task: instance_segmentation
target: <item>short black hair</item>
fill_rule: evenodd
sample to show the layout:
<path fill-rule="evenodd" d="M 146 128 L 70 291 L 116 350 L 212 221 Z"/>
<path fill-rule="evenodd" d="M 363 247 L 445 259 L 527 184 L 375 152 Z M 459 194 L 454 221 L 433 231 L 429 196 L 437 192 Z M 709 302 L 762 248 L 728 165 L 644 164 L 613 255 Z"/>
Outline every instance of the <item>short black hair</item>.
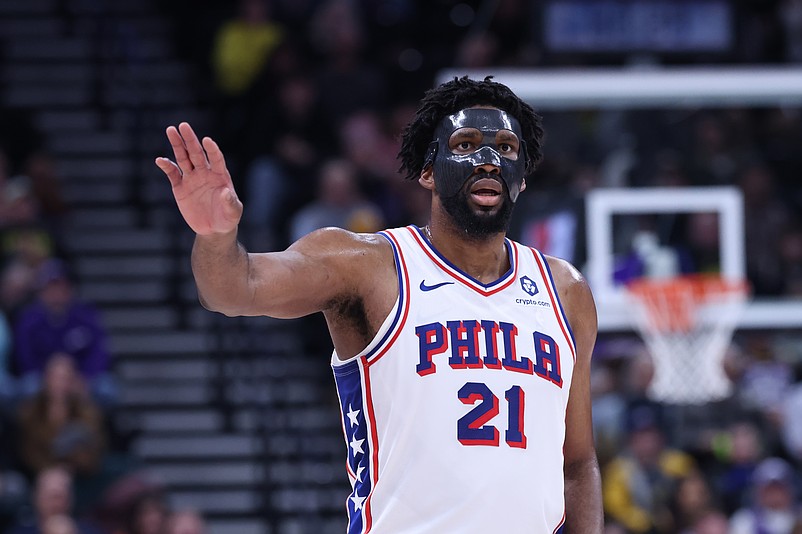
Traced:
<path fill-rule="evenodd" d="M 465 76 L 444 83 L 437 87 L 426 92 L 413 120 L 406 127 L 402 135 L 402 145 L 398 155 L 401 162 L 400 172 L 408 179 L 417 179 L 422 172 L 429 144 L 433 141 L 435 129 L 443 118 L 470 107 L 483 105 L 498 108 L 512 115 L 519 121 L 527 150 L 526 174 L 533 172 L 542 159 L 542 149 L 543 131 L 541 118 L 530 105 L 523 101 L 505 85 L 492 81 L 492 75 L 481 81 L 473 80 Z"/>

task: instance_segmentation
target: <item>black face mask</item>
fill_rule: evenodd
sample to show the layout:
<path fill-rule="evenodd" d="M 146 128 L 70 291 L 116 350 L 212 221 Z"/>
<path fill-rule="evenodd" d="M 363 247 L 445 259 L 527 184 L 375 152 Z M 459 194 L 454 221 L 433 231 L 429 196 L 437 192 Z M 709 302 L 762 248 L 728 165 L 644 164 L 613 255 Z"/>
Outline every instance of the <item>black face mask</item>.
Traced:
<path fill-rule="evenodd" d="M 497 109 L 469 108 L 446 117 L 439 124 L 435 132 L 435 139 L 430 145 L 424 166 L 433 165 L 435 186 L 441 197 L 452 197 L 457 194 L 478 166 L 489 164 L 499 168 L 511 201 L 516 201 L 525 177 L 526 163 L 526 148 L 522 136 L 521 128 L 517 120 L 503 111 Z M 449 147 L 449 139 L 453 133 L 460 128 L 476 128 L 483 134 L 482 144 L 471 154 L 454 154 Z M 504 156 L 497 150 L 495 136 L 501 130 L 509 130 L 519 138 L 518 158 L 514 160 Z"/>

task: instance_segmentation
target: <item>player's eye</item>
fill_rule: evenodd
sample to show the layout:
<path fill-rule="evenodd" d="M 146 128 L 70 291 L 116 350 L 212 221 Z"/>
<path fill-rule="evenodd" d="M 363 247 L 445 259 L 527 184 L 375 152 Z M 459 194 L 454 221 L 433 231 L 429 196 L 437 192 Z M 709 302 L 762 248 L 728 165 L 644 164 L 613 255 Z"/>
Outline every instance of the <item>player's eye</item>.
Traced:
<path fill-rule="evenodd" d="M 511 144 L 505 143 L 503 143 L 499 145 L 499 150 L 503 153 L 510 153 L 514 151 L 514 149 Z"/>
<path fill-rule="evenodd" d="M 457 145 L 457 148 L 461 150 L 470 150 L 473 146 L 472 142 L 467 141 L 463 141 Z"/>

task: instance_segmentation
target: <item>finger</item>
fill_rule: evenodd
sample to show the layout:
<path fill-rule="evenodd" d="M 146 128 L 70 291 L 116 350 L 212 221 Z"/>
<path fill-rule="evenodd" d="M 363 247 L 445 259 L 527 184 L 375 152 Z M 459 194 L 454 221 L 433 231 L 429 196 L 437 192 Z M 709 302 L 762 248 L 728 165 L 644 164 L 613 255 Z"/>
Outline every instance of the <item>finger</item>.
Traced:
<path fill-rule="evenodd" d="M 195 167 L 204 168 L 208 168 L 209 166 L 204 150 L 199 141 L 197 136 L 191 126 L 185 122 L 179 123 L 179 131 L 184 141 L 190 160 Z"/>
<path fill-rule="evenodd" d="M 170 182 L 171 186 L 175 187 L 180 184 L 182 177 L 180 169 L 177 164 L 166 158 L 160 157 L 155 160 L 156 165 L 164 172 Z"/>
<path fill-rule="evenodd" d="M 204 137 L 202 141 L 203 148 L 205 149 L 211 169 L 215 172 L 220 173 L 224 173 L 227 171 L 224 156 L 216 142 L 212 139 L 208 137 Z"/>
<path fill-rule="evenodd" d="M 176 162 L 183 174 L 193 170 L 193 166 L 188 156 L 187 150 L 183 139 L 177 129 L 173 126 L 169 126 L 166 130 L 166 134 L 171 145 L 176 159 Z"/>

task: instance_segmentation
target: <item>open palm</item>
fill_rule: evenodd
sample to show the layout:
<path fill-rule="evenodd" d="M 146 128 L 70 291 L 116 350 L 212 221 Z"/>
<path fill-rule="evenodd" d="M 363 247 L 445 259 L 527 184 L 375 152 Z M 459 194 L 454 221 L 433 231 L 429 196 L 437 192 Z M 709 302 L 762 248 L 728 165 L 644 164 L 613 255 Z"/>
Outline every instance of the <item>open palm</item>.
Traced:
<path fill-rule="evenodd" d="M 171 126 L 167 128 L 166 134 L 174 152 L 175 161 L 162 157 L 156 158 L 156 165 L 167 175 L 172 187 L 172 191 L 182 216 L 193 231 L 200 235 L 208 235 L 228 233 L 236 229 L 242 214 L 243 207 L 236 194 L 220 148 L 211 138 L 205 137 L 201 143 L 190 125 L 183 121 L 178 127 Z"/>

